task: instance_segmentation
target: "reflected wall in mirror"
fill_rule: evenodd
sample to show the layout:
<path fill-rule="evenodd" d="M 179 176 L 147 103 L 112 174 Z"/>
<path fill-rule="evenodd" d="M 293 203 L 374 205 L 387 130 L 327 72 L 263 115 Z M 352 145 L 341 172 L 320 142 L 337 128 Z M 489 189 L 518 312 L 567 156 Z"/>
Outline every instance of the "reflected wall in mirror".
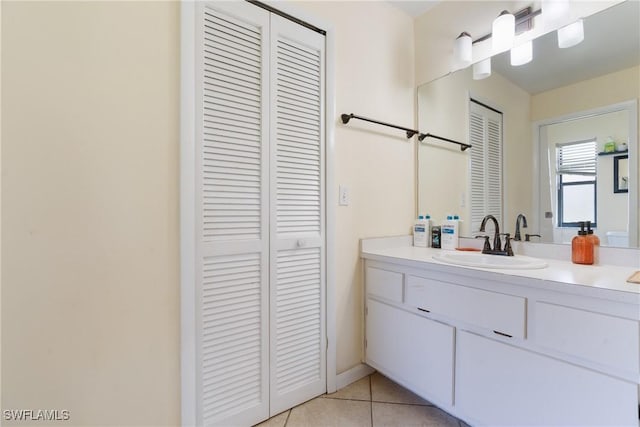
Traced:
<path fill-rule="evenodd" d="M 606 144 L 612 141 L 619 147 L 626 145 L 637 124 L 631 117 L 637 117 L 636 102 L 628 102 L 586 112 L 578 112 L 568 117 L 555 119 L 551 122 L 544 121 L 537 126 L 539 145 L 539 202 L 540 232 L 545 242 L 569 244 L 575 235 L 579 221 L 591 221 L 604 246 L 612 244 L 607 237 L 613 234 L 634 236 L 637 232 L 637 210 L 630 209 L 631 200 L 627 192 L 619 194 L 614 192 L 615 160 L 611 153 L 605 152 Z M 637 182 L 632 185 L 637 189 Z M 632 244 L 634 239 L 628 239 Z"/>
<path fill-rule="evenodd" d="M 551 184 L 549 170 L 555 171 L 556 165 L 541 157 L 543 144 L 539 139 L 546 126 L 615 110 L 628 115 L 625 131 L 597 131 L 572 142 L 595 138 L 600 152 L 607 137 L 612 135 L 619 141 L 628 142 L 628 193 L 616 195 L 624 198 L 621 210 L 608 212 L 604 207 L 596 207 L 600 229 L 595 229 L 605 245 L 607 231 L 629 233 L 628 243 L 636 248 L 638 240 L 638 117 L 637 100 L 640 95 L 640 32 L 637 24 L 640 13 L 640 2 L 625 1 L 584 19 L 585 42 L 570 49 L 558 49 L 555 31 L 533 41 L 534 58 L 531 63 L 518 67 L 510 67 L 508 52 L 493 57 L 493 73 L 488 79 L 473 81 L 471 67 L 418 87 L 418 111 L 419 129 L 469 143 L 470 99 L 479 101 L 503 113 L 502 171 L 496 171 L 502 175 L 502 231 L 514 233 L 516 216 L 521 212 L 528 218 L 528 228 L 521 233 L 542 234 L 542 242 L 566 243 L 563 232 L 574 235 L 576 228 L 558 225 L 557 180 Z M 471 223 L 470 205 L 474 203 L 469 166 L 470 150 L 464 153 L 433 141 L 424 141 L 418 147 L 418 212 L 431 214 L 436 224 L 449 214 L 458 214 L 462 216 L 461 235 L 471 236 L 478 233 Z M 596 181 L 608 182 L 607 193 L 612 197 L 613 158 L 608 156 L 609 165 L 598 159 Z M 544 200 L 549 200 L 549 207 L 542 208 Z M 597 198 L 604 187 L 599 185 Z M 545 186 L 539 184 L 546 177 Z M 555 194 L 556 202 L 549 196 Z"/>

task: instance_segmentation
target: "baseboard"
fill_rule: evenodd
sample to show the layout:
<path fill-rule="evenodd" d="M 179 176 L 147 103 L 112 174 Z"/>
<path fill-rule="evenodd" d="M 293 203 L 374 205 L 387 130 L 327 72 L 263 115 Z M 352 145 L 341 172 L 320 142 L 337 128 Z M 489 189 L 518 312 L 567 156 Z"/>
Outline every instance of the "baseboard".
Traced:
<path fill-rule="evenodd" d="M 362 363 L 346 371 L 341 373 L 336 376 L 336 385 L 337 391 L 369 375 L 376 370 L 365 364 Z"/>

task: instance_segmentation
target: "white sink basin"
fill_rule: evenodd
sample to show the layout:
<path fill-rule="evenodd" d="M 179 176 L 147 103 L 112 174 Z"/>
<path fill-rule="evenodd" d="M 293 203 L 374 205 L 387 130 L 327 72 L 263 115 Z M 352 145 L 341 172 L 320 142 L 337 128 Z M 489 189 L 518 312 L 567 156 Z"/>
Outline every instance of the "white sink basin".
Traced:
<path fill-rule="evenodd" d="M 504 269 L 539 269 L 547 267 L 547 263 L 540 259 L 521 255 L 511 256 L 491 255 L 487 254 L 463 252 L 448 252 L 444 251 L 440 254 L 432 256 L 436 260 L 456 265 L 485 268 Z"/>

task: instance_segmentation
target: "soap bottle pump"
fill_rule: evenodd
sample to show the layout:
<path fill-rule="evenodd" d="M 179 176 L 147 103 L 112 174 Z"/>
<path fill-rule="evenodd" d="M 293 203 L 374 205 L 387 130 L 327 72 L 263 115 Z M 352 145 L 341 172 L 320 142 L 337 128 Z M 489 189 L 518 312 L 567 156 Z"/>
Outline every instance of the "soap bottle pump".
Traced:
<path fill-rule="evenodd" d="M 577 235 L 572 240 L 572 262 L 578 264 L 584 264 L 589 265 L 593 264 L 593 257 L 594 249 L 593 242 L 587 238 L 587 232 L 585 229 L 585 222 L 578 222 L 581 228 Z"/>
<path fill-rule="evenodd" d="M 599 258 L 599 253 L 600 241 L 599 237 L 595 234 L 591 227 L 591 221 L 586 221 L 587 232 L 587 236 L 586 237 L 591 241 L 593 245 L 594 255 L 593 260 L 594 264 L 598 264 Z"/>

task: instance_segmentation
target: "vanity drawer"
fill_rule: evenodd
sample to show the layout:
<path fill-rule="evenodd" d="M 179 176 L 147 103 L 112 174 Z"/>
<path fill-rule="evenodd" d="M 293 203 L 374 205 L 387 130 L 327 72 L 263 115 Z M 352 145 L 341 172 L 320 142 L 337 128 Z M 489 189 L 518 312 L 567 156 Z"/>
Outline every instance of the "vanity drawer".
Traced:
<path fill-rule="evenodd" d="M 404 274 L 375 267 L 367 267 L 366 272 L 366 284 L 367 294 L 400 303 L 403 301 L 403 280 Z"/>
<path fill-rule="evenodd" d="M 440 314 L 483 328 L 491 330 L 498 334 L 521 338 L 525 338 L 526 306 L 525 298 L 467 287 L 410 275 L 407 279 L 406 303 L 410 305 L 421 309 Z"/>
<path fill-rule="evenodd" d="M 634 373 L 640 373 L 640 325 L 638 321 L 616 317 L 608 315 L 539 301 L 535 305 L 535 341 L 541 346 L 597 363 Z"/>

